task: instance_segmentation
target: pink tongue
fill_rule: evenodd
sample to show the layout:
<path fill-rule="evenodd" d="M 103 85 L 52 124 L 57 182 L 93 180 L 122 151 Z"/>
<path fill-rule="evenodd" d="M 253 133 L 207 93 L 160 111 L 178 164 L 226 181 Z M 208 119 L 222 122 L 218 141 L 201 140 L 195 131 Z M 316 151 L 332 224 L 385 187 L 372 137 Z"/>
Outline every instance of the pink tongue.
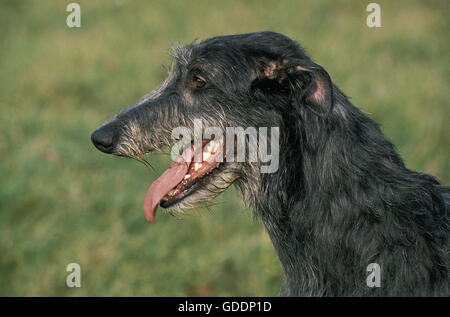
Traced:
<path fill-rule="evenodd" d="M 144 211 L 146 219 L 153 224 L 155 221 L 155 216 L 158 205 L 161 200 L 168 192 L 179 184 L 183 179 L 187 172 L 189 167 L 189 163 L 192 157 L 189 152 L 194 152 L 192 151 L 185 151 L 182 156 L 178 157 L 170 166 L 156 181 L 152 183 L 147 192 L 144 203 Z"/>

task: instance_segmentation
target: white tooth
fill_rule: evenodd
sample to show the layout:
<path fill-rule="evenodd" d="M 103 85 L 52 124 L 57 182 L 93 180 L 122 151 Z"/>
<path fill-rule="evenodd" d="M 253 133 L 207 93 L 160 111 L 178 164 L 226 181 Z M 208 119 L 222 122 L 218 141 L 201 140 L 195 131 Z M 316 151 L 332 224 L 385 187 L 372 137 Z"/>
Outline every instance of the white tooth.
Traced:
<path fill-rule="evenodd" d="M 217 150 L 219 146 L 219 142 L 212 140 L 208 143 L 207 147 L 207 151 L 213 153 Z"/>
<path fill-rule="evenodd" d="M 203 159 L 204 161 L 208 159 L 211 155 L 209 152 L 203 152 Z"/>
<path fill-rule="evenodd" d="M 170 196 L 174 195 L 174 190 L 170 190 L 172 191 L 169 191 L 167 195 Z"/>
<path fill-rule="evenodd" d="M 202 165 L 201 163 L 195 163 L 194 166 L 194 171 L 196 171 L 203 166 Z"/>
<path fill-rule="evenodd" d="M 211 150 L 212 153 L 215 153 L 218 149 L 220 144 L 218 143 L 220 142 L 214 142 L 213 146 Z"/>
<path fill-rule="evenodd" d="M 189 174 L 188 174 L 184 176 L 184 179 L 189 179 L 191 175 Z"/>

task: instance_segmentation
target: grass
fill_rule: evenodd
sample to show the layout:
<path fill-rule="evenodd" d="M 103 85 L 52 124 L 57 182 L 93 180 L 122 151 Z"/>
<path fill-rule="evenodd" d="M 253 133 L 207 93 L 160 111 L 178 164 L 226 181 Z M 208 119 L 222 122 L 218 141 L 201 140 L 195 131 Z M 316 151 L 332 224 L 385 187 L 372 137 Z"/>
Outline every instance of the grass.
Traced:
<path fill-rule="evenodd" d="M 156 225 L 150 225 L 144 219 L 141 208 L 145 192 L 149 185 L 169 163 L 168 158 L 156 155 L 149 157 L 158 174 L 133 161 L 107 156 L 94 149 L 89 140 L 90 132 L 120 109 L 135 102 L 165 78 L 163 65 L 170 65 L 168 50 L 174 42 L 186 43 L 216 35 L 267 30 L 278 31 L 300 41 L 314 59 L 328 70 L 336 84 L 352 97 L 352 101 L 380 123 L 384 132 L 394 143 L 410 168 L 432 174 L 445 183 L 450 182 L 449 79 L 449 1 L 378 1 L 382 9 L 382 28 L 369 29 L 366 25 L 365 1 L 192 1 L 78 1 L 82 10 L 82 27 L 71 29 L 65 26 L 67 1 L 10 1 L 0 2 L 0 295 L 5 296 L 202 296 L 277 296 L 282 282 L 282 272 L 271 244 L 262 226 L 243 205 L 236 190 L 232 188 L 216 200 L 221 204 L 209 210 L 192 211 L 180 220 L 160 213 Z M 66 265 L 72 262 L 80 263 L 82 271 L 82 288 L 66 288 Z"/>

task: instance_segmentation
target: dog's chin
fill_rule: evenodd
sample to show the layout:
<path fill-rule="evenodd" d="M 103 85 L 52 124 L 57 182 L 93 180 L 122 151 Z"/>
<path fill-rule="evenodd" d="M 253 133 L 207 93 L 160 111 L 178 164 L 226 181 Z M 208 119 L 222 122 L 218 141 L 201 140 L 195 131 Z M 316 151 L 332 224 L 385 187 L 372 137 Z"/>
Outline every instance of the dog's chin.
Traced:
<path fill-rule="evenodd" d="M 160 207 L 169 213 L 180 213 L 195 208 L 208 206 L 208 203 L 223 192 L 235 182 L 239 177 L 238 164 L 232 163 L 224 163 L 184 191 L 181 195 L 174 197 L 165 196 L 160 203 Z"/>

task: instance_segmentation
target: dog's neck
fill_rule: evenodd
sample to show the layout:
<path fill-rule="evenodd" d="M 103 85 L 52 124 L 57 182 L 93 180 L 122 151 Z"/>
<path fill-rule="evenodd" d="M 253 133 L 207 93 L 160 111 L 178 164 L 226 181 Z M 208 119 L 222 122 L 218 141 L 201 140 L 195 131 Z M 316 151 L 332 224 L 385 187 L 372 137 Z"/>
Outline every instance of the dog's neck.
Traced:
<path fill-rule="evenodd" d="M 407 170 L 391 144 L 383 135 L 374 122 L 347 101 L 347 104 L 338 104 L 328 119 L 311 116 L 302 120 L 302 126 L 298 128 L 298 134 L 291 140 L 284 140 L 289 144 L 280 144 L 280 167 L 277 173 L 261 176 L 262 191 L 255 200 L 255 211 L 261 218 L 268 232 L 284 270 L 285 280 L 285 295 L 343 295 L 347 291 L 365 287 L 366 267 L 373 260 L 371 252 L 378 252 L 376 223 L 394 221 L 387 204 L 397 204 L 406 197 L 396 197 L 401 191 L 395 192 L 397 187 L 408 186 L 409 179 L 400 179 L 399 173 L 415 173 Z M 355 285 L 346 285 L 349 281 L 340 281 L 340 275 L 355 276 Z M 400 184 L 385 185 L 395 179 Z M 350 245 L 349 240 L 361 245 Z M 423 195 L 419 189 L 414 195 Z M 348 271 L 336 272 L 337 268 Z M 426 180 L 432 185 L 435 180 Z M 412 206 L 404 206 L 405 210 Z"/>

